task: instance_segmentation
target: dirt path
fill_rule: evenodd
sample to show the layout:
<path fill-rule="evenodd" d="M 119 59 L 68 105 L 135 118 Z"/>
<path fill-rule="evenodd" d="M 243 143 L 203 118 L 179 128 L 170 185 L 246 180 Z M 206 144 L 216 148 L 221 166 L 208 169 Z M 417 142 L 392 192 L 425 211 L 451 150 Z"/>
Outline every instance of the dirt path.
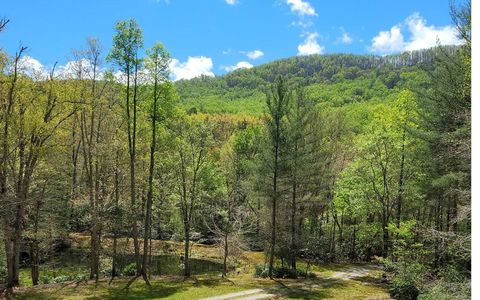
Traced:
<path fill-rule="evenodd" d="M 353 266 L 340 271 L 335 272 L 330 276 L 326 278 L 349 280 L 353 279 L 353 278 L 366 276 L 373 271 L 377 270 L 380 268 L 378 266 L 372 265 L 367 265 L 363 266 Z"/>
<path fill-rule="evenodd" d="M 274 293 L 269 293 L 273 290 L 271 289 L 264 288 L 262 289 L 254 289 L 248 290 L 241 292 L 231 293 L 219 296 L 217 296 L 201 299 L 202 300 L 228 300 L 232 299 L 237 300 L 249 300 L 266 299 L 270 299 L 276 296 Z"/>
<path fill-rule="evenodd" d="M 241 292 L 232 293 L 201 299 L 202 300 L 246 300 L 269 299 L 273 299 L 281 297 L 282 291 L 284 292 L 286 288 L 277 287 L 272 288 L 260 288 L 248 290 Z M 352 266 L 335 272 L 331 275 L 323 278 L 327 279 L 344 280 L 351 280 L 358 277 L 368 276 L 373 271 L 377 270 L 379 267 L 372 265 L 367 265 L 363 266 Z M 303 288 L 307 287 L 307 284 L 301 282 L 298 282 L 285 285 L 289 288 Z M 321 286 L 315 284 L 313 285 L 309 284 L 307 288 L 320 288 Z"/>

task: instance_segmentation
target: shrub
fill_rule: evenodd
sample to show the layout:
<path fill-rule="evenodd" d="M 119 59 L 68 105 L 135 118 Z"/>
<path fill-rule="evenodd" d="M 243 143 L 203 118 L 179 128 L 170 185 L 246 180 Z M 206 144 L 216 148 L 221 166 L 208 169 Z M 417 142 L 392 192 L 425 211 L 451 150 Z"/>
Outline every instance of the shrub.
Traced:
<path fill-rule="evenodd" d="M 127 265 L 123 268 L 122 273 L 125 276 L 132 276 L 136 275 L 136 264 L 134 263 L 132 263 Z"/>
<path fill-rule="evenodd" d="M 73 280 L 72 279 L 72 277 L 67 275 L 63 275 L 56 277 L 52 279 L 50 283 L 59 283 L 69 281 Z"/>
<path fill-rule="evenodd" d="M 47 284 L 52 283 L 52 282 L 54 278 L 53 276 L 49 275 L 42 275 L 44 276 L 40 276 L 39 281 L 43 284 Z"/>
<path fill-rule="evenodd" d="M 398 272 L 393 281 L 391 286 L 389 290 L 391 296 L 398 300 L 413 300 L 417 299 L 419 295 L 419 291 L 418 286 L 421 286 L 426 274 L 426 269 L 424 265 L 417 263 L 410 263 L 408 264 L 401 264 L 398 266 Z"/>
<path fill-rule="evenodd" d="M 465 280 L 464 276 L 453 266 L 451 265 L 447 265 L 445 266 L 439 270 L 439 272 L 444 281 L 448 282 L 457 283 L 463 282 Z"/>
<path fill-rule="evenodd" d="M 415 300 L 418 298 L 419 292 L 418 288 L 411 282 L 399 280 L 394 280 L 389 290 L 390 295 L 394 298 L 398 300 Z"/>
<path fill-rule="evenodd" d="M 424 300 L 464 300 L 471 299 L 471 284 L 470 280 L 466 280 L 462 282 L 458 283 L 446 282 L 443 280 L 437 280 L 439 281 L 432 282 L 430 286 L 420 294 L 419 299 Z"/>

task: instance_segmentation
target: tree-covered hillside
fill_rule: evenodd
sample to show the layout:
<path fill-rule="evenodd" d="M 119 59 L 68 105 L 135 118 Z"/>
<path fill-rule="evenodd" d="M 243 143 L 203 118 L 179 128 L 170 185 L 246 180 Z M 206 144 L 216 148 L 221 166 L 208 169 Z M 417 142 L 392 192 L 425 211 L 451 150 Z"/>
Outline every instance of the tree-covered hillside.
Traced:
<path fill-rule="evenodd" d="M 222 113 L 243 113 L 262 116 L 265 106 L 265 92 L 274 81 L 277 76 L 282 75 L 289 85 L 305 87 L 307 96 L 317 102 L 326 102 L 333 106 L 383 99 L 404 88 L 417 89 L 424 89 L 428 84 L 428 77 L 426 73 L 433 69 L 434 57 L 438 49 L 434 48 L 381 57 L 370 55 L 357 55 L 345 54 L 298 56 L 276 61 L 248 69 L 241 69 L 219 77 L 212 77 L 204 76 L 188 80 L 176 81 L 175 86 L 179 95 L 181 105 L 191 112 Z M 453 53 L 456 47 L 444 47 L 442 51 Z"/>

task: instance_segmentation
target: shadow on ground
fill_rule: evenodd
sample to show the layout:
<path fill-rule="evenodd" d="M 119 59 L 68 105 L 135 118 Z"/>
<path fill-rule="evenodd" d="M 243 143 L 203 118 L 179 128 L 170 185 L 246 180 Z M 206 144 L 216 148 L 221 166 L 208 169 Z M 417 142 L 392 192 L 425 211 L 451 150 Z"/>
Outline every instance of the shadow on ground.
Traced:
<path fill-rule="evenodd" d="M 313 299 L 317 299 L 332 298 L 333 296 L 332 292 L 336 290 L 346 288 L 347 283 L 341 280 L 335 279 L 316 279 L 312 280 L 305 281 L 301 282 L 289 283 L 278 282 L 278 289 L 272 290 L 271 292 L 280 296 L 295 299 L 304 299 L 308 300 Z"/>

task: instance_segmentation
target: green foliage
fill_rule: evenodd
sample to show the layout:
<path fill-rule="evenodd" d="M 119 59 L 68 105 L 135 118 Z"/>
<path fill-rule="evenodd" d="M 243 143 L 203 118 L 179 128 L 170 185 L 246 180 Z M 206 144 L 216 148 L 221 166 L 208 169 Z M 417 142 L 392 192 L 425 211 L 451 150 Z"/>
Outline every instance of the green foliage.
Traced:
<path fill-rule="evenodd" d="M 407 281 L 394 281 L 389 289 L 389 292 L 391 296 L 395 299 L 400 300 L 415 300 L 418 298 L 419 292 L 418 288 L 412 283 Z"/>
<path fill-rule="evenodd" d="M 135 263 L 131 263 L 122 268 L 124 269 L 120 272 L 125 276 L 134 276 L 136 273 L 136 265 Z"/>
<path fill-rule="evenodd" d="M 457 283 L 453 283 L 442 280 L 438 280 L 430 283 L 429 287 L 419 295 L 421 296 L 417 299 L 422 300 L 467 300 L 471 299 L 471 281 L 467 280 Z"/>
<path fill-rule="evenodd" d="M 221 77 L 212 77 L 204 76 L 188 80 L 181 80 L 174 83 L 179 95 L 181 106 L 186 110 L 210 113 L 230 113 L 234 114 L 245 113 L 260 117 L 265 109 L 265 93 L 278 75 L 283 76 L 286 84 L 292 87 L 305 87 L 305 95 L 317 103 L 327 103 L 337 107 L 356 103 L 375 102 L 382 102 L 393 95 L 397 94 L 399 90 L 407 88 L 421 91 L 427 88 L 429 80 L 426 72 L 420 68 L 420 61 L 424 63 L 431 69 L 434 50 L 423 50 L 407 55 L 394 55 L 386 57 L 382 57 L 351 55 L 315 55 L 291 58 L 277 61 L 256 67 L 249 70 L 238 70 Z"/>
<path fill-rule="evenodd" d="M 113 37 L 113 46 L 107 58 L 107 60 L 114 62 L 119 66 L 121 70 L 130 75 L 134 70 L 135 65 L 139 63 L 140 61 L 137 56 L 138 51 L 143 45 L 142 31 L 137 22 L 133 19 L 129 19 L 128 21 L 120 21 L 115 25 L 116 33 Z"/>

